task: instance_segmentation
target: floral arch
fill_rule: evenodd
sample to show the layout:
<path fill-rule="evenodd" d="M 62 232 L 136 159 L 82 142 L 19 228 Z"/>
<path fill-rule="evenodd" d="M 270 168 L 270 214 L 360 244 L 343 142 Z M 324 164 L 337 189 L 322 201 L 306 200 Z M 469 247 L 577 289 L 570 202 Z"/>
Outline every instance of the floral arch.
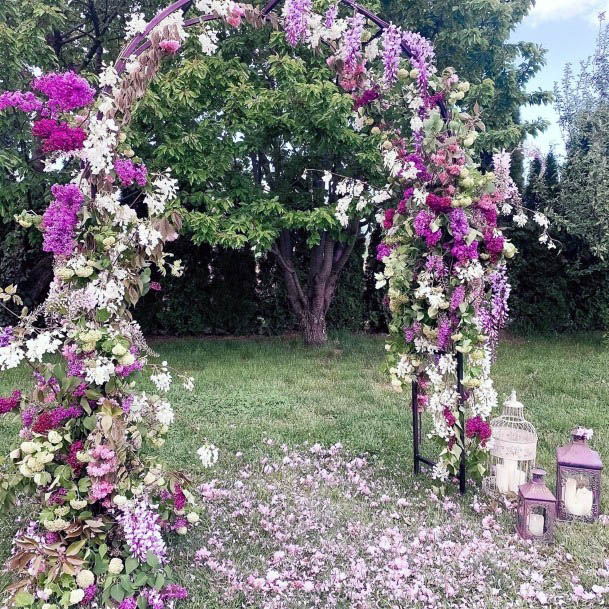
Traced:
<path fill-rule="evenodd" d="M 457 473 L 464 449 L 474 477 L 483 475 L 482 459 L 491 442 L 487 420 L 496 400 L 489 372 L 498 331 L 507 313 L 508 286 L 503 262 L 516 253 L 498 225 L 500 214 L 513 215 L 516 222 L 526 221 L 509 170 L 509 154 L 495 155 L 495 173 L 482 173 L 470 154 L 482 122 L 458 107 L 470 88 L 450 69 L 436 73 L 432 46 L 422 37 L 389 24 L 350 0 L 327 5 L 324 13 L 315 13 L 310 0 L 286 0 L 281 18 L 274 11 L 280 0 L 272 0 L 263 8 L 221 0 L 198 0 L 195 4 L 202 14 L 185 20 L 182 10 L 191 8 L 191 0 L 177 0 L 148 23 L 136 14 L 128 26 L 134 37 L 100 79 L 101 95 L 75 73 L 45 75 L 32 81 L 32 91 L 0 94 L 0 111 L 13 108 L 31 115 L 33 136 L 51 161 L 81 160 L 69 183 L 52 186 L 53 201 L 42 216 L 24 212 L 18 219 L 24 227 L 35 225 L 43 232 L 45 250 L 55 255 L 54 278 L 47 301 L 34 312 L 23 311 L 16 326 L 0 329 L 0 371 L 28 362 L 34 370 L 34 390 L 0 398 L 0 415 L 20 410 L 22 423 L 19 440 L 0 471 L 0 503 L 14 503 L 17 493 L 34 492 L 41 505 L 38 517 L 19 533 L 8 565 L 16 580 L 8 589 L 9 601 L 20 607 L 51 609 L 100 601 L 122 609 L 161 608 L 187 596 L 187 590 L 173 582 L 165 538 L 168 533 L 184 534 L 199 522 L 200 511 L 183 475 L 167 472 L 141 454 L 143 444 L 161 445 L 175 414 L 165 395 L 173 378 L 167 363 L 149 364 L 152 354 L 129 310 L 149 289 L 158 289 L 150 277 L 151 266 L 179 275 L 182 266 L 163 252 L 164 245 L 177 237 L 181 221 L 175 202 L 178 185 L 168 172 L 150 176 L 144 164 L 132 162 L 122 131 L 130 123 L 132 110 L 158 71 L 165 55 L 177 53 L 189 28 L 198 27 L 203 53 L 215 52 L 218 27 L 239 27 L 244 20 L 254 26 L 283 27 L 290 45 L 325 46 L 340 85 L 354 97 L 354 128 L 370 131 L 382 150 L 388 184 L 376 190 L 355 179 L 341 180 L 342 195 L 334 211 L 338 222 L 347 221 L 353 209 L 376 208 L 386 233 L 377 255 L 386 265 L 378 286 L 388 285 L 388 303 L 393 315 L 387 363 L 394 387 L 417 382 L 417 407 L 431 412 L 435 434 L 446 444 L 433 474 L 442 481 Z M 132 380 L 148 364 L 156 395 L 136 391 Z M 124 188 L 135 189 L 148 214 L 139 216 L 122 198 Z M 0 294 L 5 305 L 21 303 L 11 286 Z M 204 466 L 218 458 L 212 446 L 199 450 Z M 463 360 L 463 384 L 457 389 L 455 353 Z M 544 241 L 548 241 L 546 219 L 537 214 Z M 45 362 L 45 356 L 61 351 L 62 362 Z M 192 388 L 192 379 L 182 378 L 185 388 Z"/>

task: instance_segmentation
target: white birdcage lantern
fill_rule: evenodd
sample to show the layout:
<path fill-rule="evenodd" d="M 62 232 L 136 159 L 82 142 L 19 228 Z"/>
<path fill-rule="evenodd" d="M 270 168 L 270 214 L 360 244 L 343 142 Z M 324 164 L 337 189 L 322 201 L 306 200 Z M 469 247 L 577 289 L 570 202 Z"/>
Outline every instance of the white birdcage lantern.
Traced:
<path fill-rule="evenodd" d="M 512 494 L 517 496 L 519 486 L 526 483 L 529 479 L 530 473 L 535 466 L 537 442 L 537 434 L 532 424 L 525 420 L 523 412 L 524 408 L 523 404 L 517 400 L 514 390 L 509 399 L 504 402 L 503 413 L 491 421 L 493 443 L 490 453 L 490 459 L 489 476 L 486 482 L 487 488 L 492 491 L 497 491 L 504 495 Z"/>

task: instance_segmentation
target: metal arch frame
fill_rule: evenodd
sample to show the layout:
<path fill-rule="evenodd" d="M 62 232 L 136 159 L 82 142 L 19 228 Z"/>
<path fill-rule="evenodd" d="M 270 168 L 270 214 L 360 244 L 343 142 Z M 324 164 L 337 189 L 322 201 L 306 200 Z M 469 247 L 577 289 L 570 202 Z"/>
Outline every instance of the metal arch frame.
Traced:
<path fill-rule="evenodd" d="M 144 31 L 135 37 L 121 52 L 115 66 L 117 73 L 121 74 L 125 70 L 128 59 L 133 56 L 138 57 L 152 45 L 147 38 L 151 31 L 166 18 L 178 10 L 189 10 L 193 0 L 176 0 L 153 18 L 147 25 Z M 412 384 L 412 422 L 414 461 L 414 473 L 418 475 L 421 471 L 421 463 L 431 468 L 435 465 L 434 461 L 421 455 L 420 451 L 421 431 L 421 418 L 418 409 L 418 384 L 415 380 Z M 465 396 L 462 384 L 463 376 L 463 357 L 462 353 L 457 353 L 457 388 L 459 396 L 459 405 L 461 430 L 460 434 L 463 448 L 460 460 L 459 475 L 459 485 L 460 493 L 464 494 L 466 490 L 465 418 L 464 409 Z M 375 36 L 376 37 L 391 24 L 353 0 L 337 0 L 342 4 L 361 14 L 376 25 L 380 29 Z M 217 15 L 210 14 L 188 19 L 183 23 L 185 28 L 220 19 Z M 260 12 L 265 19 L 283 0 L 269 0 Z M 449 122 L 449 114 L 445 103 L 441 100 L 438 104 L 443 121 Z M 402 41 L 401 45 L 402 53 L 409 58 L 413 57 L 406 43 Z"/>

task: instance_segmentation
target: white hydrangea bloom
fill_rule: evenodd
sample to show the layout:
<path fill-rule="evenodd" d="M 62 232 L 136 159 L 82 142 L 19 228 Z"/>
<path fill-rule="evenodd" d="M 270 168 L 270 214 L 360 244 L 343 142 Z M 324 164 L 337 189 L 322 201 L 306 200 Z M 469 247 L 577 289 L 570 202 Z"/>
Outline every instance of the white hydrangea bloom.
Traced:
<path fill-rule="evenodd" d="M 41 362 L 44 355 L 48 353 L 55 353 L 61 344 L 61 341 L 56 333 L 52 332 L 42 332 L 36 336 L 26 341 L 26 345 L 27 349 L 26 356 L 28 360 L 33 362 L 36 361 Z"/>
<path fill-rule="evenodd" d="M 218 459 L 219 452 L 217 447 L 209 443 L 207 443 L 197 450 L 197 453 L 204 467 L 208 468 L 211 467 L 217 463 Z"/>
<path fill-rule="evenodd" d="M 132 38 L 139 34 L 143 33 L 145 30 L 147 25 L 147 21 L 143 13 L 139 12 L 131 15 L 130 19 L 126 22 L 125 35 L 128 38 Z"/>

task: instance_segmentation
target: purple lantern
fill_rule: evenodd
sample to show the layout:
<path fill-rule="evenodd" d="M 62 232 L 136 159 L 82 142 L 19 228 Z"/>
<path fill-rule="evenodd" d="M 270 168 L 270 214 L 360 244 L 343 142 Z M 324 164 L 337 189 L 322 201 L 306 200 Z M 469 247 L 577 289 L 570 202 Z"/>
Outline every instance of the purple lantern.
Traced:
<path fill-rule="evenodd" d="M 557 470 L 556 483 L 558 511 L 558 517 L 562 520 L 578 520 L 589 522 L 596 520 L 599 516 L 600 504 L 601 471 L 603 467 L 599 454 L 588 447 L 588 440 L 591 435 L 591 431 L 581 428 L 572 431 L 572 441 L 567 445 L 557 448 Z"/>
<path fill-rule="evenodd" d="M 544 479 L 546 472 L 540 468 L 534 468 L 531 472 L 532 477 L 531 481 L 520 486 L 518 492 L 519 500 L 517 518 L 517 531 L 521 538 L 550 542 L 553 537 L 554 524 L 556 519 L 556 500 L 553 494 L 545 484 Z"/>

